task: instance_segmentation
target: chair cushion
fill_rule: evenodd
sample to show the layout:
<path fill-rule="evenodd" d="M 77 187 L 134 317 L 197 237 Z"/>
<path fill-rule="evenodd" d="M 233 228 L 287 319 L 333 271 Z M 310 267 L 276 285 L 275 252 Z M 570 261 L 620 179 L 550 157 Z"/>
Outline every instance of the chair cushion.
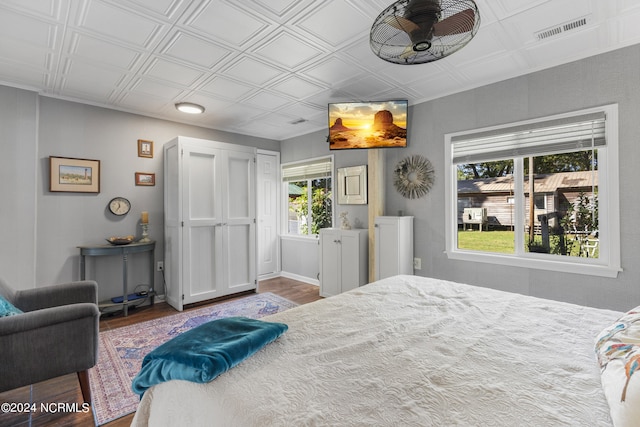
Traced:
<path fill-rule="evenodd" d="M 0 298 L 0 317 L 12 316 L 15 315 L 23 313 L 20 309 L 17 308 L 3 297 L 1 295 Z"/>

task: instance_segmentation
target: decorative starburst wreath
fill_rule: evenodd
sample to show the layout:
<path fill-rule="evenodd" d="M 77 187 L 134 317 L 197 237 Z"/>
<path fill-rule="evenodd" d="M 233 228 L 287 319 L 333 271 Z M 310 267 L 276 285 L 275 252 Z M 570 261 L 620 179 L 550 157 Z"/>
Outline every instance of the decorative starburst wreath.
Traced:
<path fill-rule="evenodd" d="M 394 170 L 394 185 L 396 189 L 403 197 L 411 199 L 421 198 L 429 192 L 432 186 L 434 178 L 434 170 L 430 161 L 422 155 L 412 155 L 398 162 Z"/>

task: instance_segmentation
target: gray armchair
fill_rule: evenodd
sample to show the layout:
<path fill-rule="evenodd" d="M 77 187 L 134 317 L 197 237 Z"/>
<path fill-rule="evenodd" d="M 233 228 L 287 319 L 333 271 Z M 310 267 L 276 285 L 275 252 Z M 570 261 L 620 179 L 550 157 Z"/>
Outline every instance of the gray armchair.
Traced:
<path fill-rule="evenodd" d="M 25 313 L 0 318 L 0 367 L 3 373 L 0 377 L 0 393 L 9 390 L 75 372 L 78 374 L 84 402 L 91 404 L 88 370 L 96 364 L 98 355 L 99 327 L 99 312 L 97 304 L 97 285 L 95 281 L 83 281 L 24 290 L 15 291 L 0 278 L 0 295 Z"/>

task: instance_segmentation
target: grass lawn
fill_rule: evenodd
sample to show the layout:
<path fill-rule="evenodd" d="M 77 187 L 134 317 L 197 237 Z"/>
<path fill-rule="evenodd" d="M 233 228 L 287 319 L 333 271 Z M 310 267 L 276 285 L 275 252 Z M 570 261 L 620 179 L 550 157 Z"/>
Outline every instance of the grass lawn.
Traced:
<path fill-rule="evenodd" d="M 497 253 L 507 253 L 511 254 L 515 253 L 514 231 L 500 231 L 496 230 L 492 231 L 464 230 L 458 230 L 458 248 L 472 250 Z M 561 253 L 556 248 L 558 244 L 558 236 L 551 236 L 550 241 L 551 253 Z M 570 247 L 570 256 L 580 256 L 580 245 L 576 242 Z M 568 241 L 572 241 L 574 235 L 566 235 L 565 237 Z M 541 236 L 536 236 L 536 242 L 541 243 Z M 594 258 L 598 258 L 598 251 L 596 250 Z"/>
<path fill-rule="evenodd" d="M 514 253 L 514 231 L 487 231 L 467 230 L 467 231 L 458 231 L 458 249 L 464 249 L 482 251 L 486 252 L 507 253 Z"/>

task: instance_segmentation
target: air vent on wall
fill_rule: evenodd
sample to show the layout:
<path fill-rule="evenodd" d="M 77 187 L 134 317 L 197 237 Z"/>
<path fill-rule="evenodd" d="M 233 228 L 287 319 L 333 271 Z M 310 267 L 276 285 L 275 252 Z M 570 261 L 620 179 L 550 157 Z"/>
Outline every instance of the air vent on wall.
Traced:
<path fill-rule="evenodd" d="M 587 26 L 591 23 L 592 18 L 591 15 L 572 20 L 547 29 L 539 31 L 535 33 L 535 38 L 540 41 L 563 34 L 570 31 Z"/>

